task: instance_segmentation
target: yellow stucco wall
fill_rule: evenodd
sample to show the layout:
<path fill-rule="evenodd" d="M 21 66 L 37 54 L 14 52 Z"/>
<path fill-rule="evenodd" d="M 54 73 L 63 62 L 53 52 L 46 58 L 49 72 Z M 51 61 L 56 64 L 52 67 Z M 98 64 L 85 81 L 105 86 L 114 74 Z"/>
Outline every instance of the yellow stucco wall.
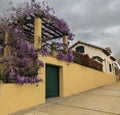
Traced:
<path fill-rule="evenodd" d="M 44 90 L 43 86 L 43 82 L 42 84 L 41 82 L 37 88 L 35 84 L 33 85 L 29 84 L 25 85 L 25 84 L 21 86 L 22 85 L 10 84 L 4 84 L 0 85 L 1 88 L 0 93 L 0 115 L 8 115 L 8 114 L 28 108 L 32 107 L 45 102 L 44 93 L 43 88 Z"/>
<path fill-rule="evenodd" d="M 68 63 L 64 61 L 61 61 L 55 58 L 51 57 L 44 57 L 39 56 L 40 59 L 45 63 L 59 66 L 60 68 L 60 97 L 71 96 L 69 95 L 75 94 L 91 89 L 108 84 L 112 83 L 116 81 L 116 77 L 110 74 L 108 74 L 94 70 L 94 69 L 89 68 L 73 63 Z M 39 77 L 42 77 L 43 81 L 41 84 L 40 82 L 38 87 L 36 87 L 35 83 L 34 85 L 28 84 L 21 85 L 11 84 L 4 84 L 0 85 L 0 115 L 6 115 L 10 113 L 13 113 L 17 111 L 32 107 L 33 106 L 40 104 L 45 103 L 45 80 L 45 74 L 46 66 L 39 71 Z"/>
<path fill-rule="evenodd" d="M 91 89 L 106 85 L 107 84 L 108 84 L 112 83 L 116 81 L 116 77 L 114 75 L 98 71 L 84 66 L 73 63 L 69 63 L 62 61 L 59 60 L 55 58 L 51 57 L 46 57 L 42 59 L 45 63 L 59 66 L 60 68 L 60 95 L 61 97 L 70 96 L 70 95 L 78 93 Z M 43 76 L 45 76 L 44 74 L 43 72 Z"/>
<path fill-rule="evenodd" d="M 64 70 L 64 87 L 65 85 L 64 90 L 64 96 L 68 96 L 72 94 L 74 94 L 85 91 L 91 89 L 101 86 L 111 83 L 116 81 L 115 77 L 116 79 L 116 77 L 110 74 L 105 73 L 97 71 L 92 69 L 77 65 L 78 64 L 71 64 L 66 68 Z"/>

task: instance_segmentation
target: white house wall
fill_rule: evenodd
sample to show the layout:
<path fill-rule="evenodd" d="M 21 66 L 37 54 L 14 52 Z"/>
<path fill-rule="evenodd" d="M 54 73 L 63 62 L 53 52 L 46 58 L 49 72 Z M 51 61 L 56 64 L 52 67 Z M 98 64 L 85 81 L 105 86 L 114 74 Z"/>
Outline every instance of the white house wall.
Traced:
<path fill-rule="evenodd" d="M 113 66 L 113 62 L 115 62 L 109 57 L 111 56 L 107 56 L 104 52 L 103 53 L 101 49 L 98 49 L 94 47 L 87 45 L 78 43 L 80 44 L 77 45 L 73 48 L 71 49 L 74 51 L 76 51 L 76 47 L 80 46 L 84 46 L 84 50 L 85 52 L 83 53 L 88 54 L 92 59 L 93 56 L 97 56 L 101 57 L 104 61 L 103 62 L 103 72 L 114 74 L 115 74 L 115 70 Z M 112 69 L 111 73 L 109 69 L 109 64 L 111 64 L 112 68 Z"/>

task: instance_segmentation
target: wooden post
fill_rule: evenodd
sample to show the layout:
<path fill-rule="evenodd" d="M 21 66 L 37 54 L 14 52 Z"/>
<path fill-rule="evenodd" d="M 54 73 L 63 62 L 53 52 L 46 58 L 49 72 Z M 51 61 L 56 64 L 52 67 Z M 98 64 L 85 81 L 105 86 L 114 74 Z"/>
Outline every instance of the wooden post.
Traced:
<path fill-rule="evenodd" d="M 42 20 L 39 18 L 35 18 L 34 27 L 34 47 L 36 50 L 41 48 L 42 36 Z"/>
<path fill-rule="evenodd" d="M 68 44 L 68 36 L 66 35 L 64 36 L 63 37 L 63 43 Z M 68 47 L 67 46 L 64 50 L 67 52 L 68 51 Z"/>
<path fill-rule="evenodd" d="M 5 32 L 5 42 L 4 55 L 5 57 L 8 56 L 10 50 L 10 46 L 8 45 L 9 41 L 9 32 Z"/>

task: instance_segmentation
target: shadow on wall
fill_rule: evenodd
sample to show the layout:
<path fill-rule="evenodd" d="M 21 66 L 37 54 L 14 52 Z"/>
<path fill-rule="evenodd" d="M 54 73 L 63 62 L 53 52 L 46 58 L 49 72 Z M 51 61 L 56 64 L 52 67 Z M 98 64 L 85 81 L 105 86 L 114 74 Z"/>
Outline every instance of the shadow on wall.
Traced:
<path fill-rule="evenodd" d="M 2 92 L 2 81 L 0 79 L 0 96 Z"/>

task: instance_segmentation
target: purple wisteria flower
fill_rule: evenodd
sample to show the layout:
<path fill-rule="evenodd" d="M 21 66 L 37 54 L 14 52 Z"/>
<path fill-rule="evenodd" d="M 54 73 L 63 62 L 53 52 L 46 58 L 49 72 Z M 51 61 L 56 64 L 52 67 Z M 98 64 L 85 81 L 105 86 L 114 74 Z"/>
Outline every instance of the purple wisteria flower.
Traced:
<path fill-rule="evenodd" d="M 15 71 L 14 71 L 13 67 L 10 67 L 9 73 L 9 77 L 12 78 L 16 75 Z"/>
<path fill-rule="evenodd" d="M 20 31 L 19 29 L 15 28 L 14 32 L 16 33 L 14 34 L 18 34 Z"/>
<path fill-rule="evenodd" d="M 23 77 L 17 76 L 16 82 L 19 84 L 21 84 L 21 85 L 25 83 L 37 83 L 41 81 L 42 81 L 42 79 L 37 77 L 35 77 L 31 78 L 22 76 Z"/>
<path fill-rule="evenodd" d="M 63 51 L 59 51 L 58 56 L 57 55 L 58 59 L 70 62 L 73 62 L 74 58 L 73 52 L 71 51 L 64 53 Z"/>
<path fill-rule="evenodd" d="M 53 42 L 54 45 L 55 43 L 55 46 L 61 48 L 59 47 L 67 48 L 68 46 L 68 44 L 64 43 L 57 42 Z"/>
<path fill-rule="evenodd" d="M 23 63 L 27 65 L 30 63 L 30 58 L 23 58 Z"/>
<path fill-rule="evenodd" d="M 73 52 L 71 51 L 69 51 L 67 55 L 68 58 L 67 59 L 68 62 L 73 62 L 74 58 Z"/>
<path fill-rule="evenodd" d="M 47 56 L 51 53 L 48 53 L 52 50 L 45 44 L 51 44 L 49 45 L 50 47 L 53 42 L 54 41 L 56 45 L 56 50 L 61 49 L 67 48 L 68 46 L 68 44 L 62 43 L 60 43 L 60 41 L 55 42 L 55 40 L 51 40 L 51 36 L 49 36 L 42 41 L 42 46 L 41 50 L 36 51 L 34 47 L 34 44 L 28 41 L 25 41 L 29 38 L 26 35 L 25 30 L 27 26 L 32 26 L 27 23 L 25 23 L 29 20 L 36 17 L 40 17 L 45 20 L 44 23 L 48 22 L 48 25 L 46 24 L 43 25 L 49 26 L 49 24 L 52 24 L 53 25 L 52 29 L 53 27 L 57 28 L 56 34 L 57 33 L 61 33 L 64 35 L 68 35 L 68 39 L 71 40 L 73 39 L 73 35 L 70 31 L 70 29 L 68 25 L 64 20 L 53 15 L 54 14 L 54 10 L 48 6 L 47 2 L 37 2 L 34 0 L 30 0 L 32 1 L 24 2 L 24 3 L 17 6 L 12 6 L 8 11 L 8 15 L 5 17 L 1 17 L 0 20 L 0 30 L 6 31 L 10 32 L 11 37 L 9 42 L 10 50 L 8 57 L 6 58 L 4 62 L 7 62 L 6 76 L 7 76 L 12 79 L 13 77 L 15 78 L 17 83 L 21 84 L 28 83 L 34 83 L 42 81 L 43 80 L 37 77 L 38 73 L 39 66 L 42 67 L 44 67 L 44 63 L 40 60 L 38 60 L 38 51 L 43 56 Z M 72 62 L 74 57 L 72 53 L 73 52 L 65 52 L 59 51 L 58 54 L 58 58 L 69 62 Z M 0 51 L 4 48 L 4 45 L 2 45 L 2 47 L 0 43 Z M 4 34 L 2 35 L 0 35 L 0 37 L 2 40 Z M 28 33 L 30 32 L 28 31 L 27 31 Z M 31 34 L 33 32 L 32 30 Z M 1 40 L 0 41 L 1 44 Z"/>
<path fill-rule="evenodd" d="M 35 0 L 32 0 L 32 2 L 35 2 Z"/>
<path fill-rule="evenodd" d="M 30 16 L 32 14 L 32 10 L 25 10 L 24 15 L 26 17 Z"/>
<path fill-rule="evenodd" d="M 37 60 L 38 63 L 40 67 L 44 67 L 44 64 L 41 60 Z"/>
<path fill-rule="evenodd" d="M 3 48 L 4 47 L 0 46 L 0 51 L 3 49 Z"/>
<path fill-rule="evenodd" d="M 47 50 L 48 49 L 43 48 L 40 50 L 40 54 L 43 56 L 48 56 L 49 54 Z"/>

